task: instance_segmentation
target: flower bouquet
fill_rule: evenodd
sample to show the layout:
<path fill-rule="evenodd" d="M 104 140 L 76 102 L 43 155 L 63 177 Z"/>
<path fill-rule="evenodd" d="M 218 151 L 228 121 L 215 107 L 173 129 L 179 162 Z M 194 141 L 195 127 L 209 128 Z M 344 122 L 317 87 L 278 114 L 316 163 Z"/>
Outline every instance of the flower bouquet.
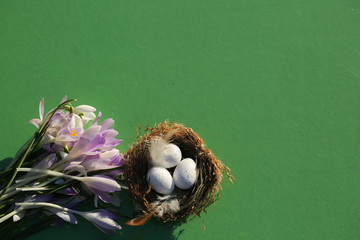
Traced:
<path fill-rule="evenodd" d="M 114 120 L 106 119 L 100 123 L 101 112 L 95 115 L 96 109 L 88 105 L 72 106 L 73 99 L 67 101 L 65 96 L 59 106 L 51 110 L 44 116 L 44 99 L 40 101 L 39 110 L 40 118 L 29 121 L 38 128 L 32 138 L 24 145 L 6 168 L 0 172 L 0 235 L 2 240 L 11 239 L 20 239 L 50 225 L 57 225 L 67 222 L 76 224 L 78 216 L 85 218 L 105 233 L 111 233 L 122 228 L 116 221 L 118 215 L 110 206 L 119 206 L 120 201 L 116 194 L 122 187 L 119 182 L 122 173 L 123 157 L 116 148 L 123 141 L 115 138 L 119 133 L 113 129 Z"/>

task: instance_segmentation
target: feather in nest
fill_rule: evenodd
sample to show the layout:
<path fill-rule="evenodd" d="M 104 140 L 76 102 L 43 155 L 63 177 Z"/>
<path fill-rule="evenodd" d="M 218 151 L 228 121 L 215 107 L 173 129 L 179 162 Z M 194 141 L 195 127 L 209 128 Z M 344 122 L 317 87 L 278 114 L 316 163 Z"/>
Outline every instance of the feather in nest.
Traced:
<path fill-rule="evenodd" d="M 178 199 L 175 198 L 175 196 L 169 195 L 163 197 L 159 196 L 157 197 L 158 201 L 153 202 L 151 205 L 152 210 L 160 217 L 163 217 L 164 214 L 172 214 L 178 212 L 180 209 L 180 205 Z"/>
<path fill-rule="evenodd" d="M 152 211 L 144 214 L 144 215 L 139 216 L 126 222 L 127 225 L 133 226 L 137 226 L 144 225 L 152 216 L 156 215 L 162 218 L 164 214 L 172 214 L 178 212 L 180 209 L 179 201 L 172 195 L 167 195 L 165 196 L 159 196 L 157 197 L 158 201 L 152 202 L 151 207 Z"/>
<path fill-rule="evenodd" d="M 151 164 L 154 165 L 155 165 L 155 161 L 159 158 L 166 147 L 169 143 L 168 141 L 161 137 L 154 137 L 156 138 L 152 138 L 150 142 L 149 151 L 151 159 Z"/>

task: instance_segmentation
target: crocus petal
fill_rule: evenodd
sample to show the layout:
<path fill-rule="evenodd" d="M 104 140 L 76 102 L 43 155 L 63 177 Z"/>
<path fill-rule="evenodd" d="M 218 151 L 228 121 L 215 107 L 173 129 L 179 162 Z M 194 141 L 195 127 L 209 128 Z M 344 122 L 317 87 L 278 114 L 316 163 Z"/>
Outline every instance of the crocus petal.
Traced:
<path fill-rule="evenodd" d="M 71 167 L 75 166 L 80 165 L 84 158 L 84 156 L 80 156 L 80 157 L 73 159 L 72 160 L 72 161 L 66 163 L 60 166 L 59 166 L 58 170 L 63 171 L 67 171 L 69 169 L 71 170 L 67 172 L 69 173 L 72 172 Z"/>
<path fill-rule="evenodd" d="M 56 161 L 56 154 L 51 154 L 49 155 L 39 162 L 35 164 L 34 164 L 33 168 L 43 169 L 47 169 L 51 167 Z"/>
<path fill-rule="evenodd" d="M 120 225 L 116 223 L 113 219 L 115 214 L 111 214 L 111 213 L 104 210 L 97 210 L 99 211 L 91 212 L 85 212 L 81 214 L 82 216 L 92 223 L 101 230 L 107 233 L 113 233 L 114 230 L 118 230 L 122 229 Z"/>
<path fill-rule="evenodd" d="M 73 158 L 78 157 L 85 148 L 98 134 L 101 128 L 100 126 L 92 126 L 86 130 L 81 136 L 79 139 L 74 145 L 70 153 L 67 157 L 70 159 Z"/>
<path fill-rule="evenodd" d="M 54 140 L 55 138 L 55 137 L 49 134 L 47 134 L 48 139 L 50 140 Z"/>
<path fill-rule="evenodd" d="M 102 147 L 104 144 L 106 140 L 106 139 L 103 138 L 101 133 L 98 134 L 97 134 L 91 142 L 90 141 L 88 145 L 86 145 L 86 146 L 83 150 L 84 152 L 88 152 L 96 150 Z"/>
<path fill-rule="evenodd" d="M 122 143 L 124 141 L 120 139 L 112 139 L 108 141 L 107 141 L 103 144 L 102 148 L 106 149 L 117 146 L 118 145 Z"/>
<path fill-rule="evenodd" d="M 61 111 L 57 111 L 53 116 L 50 121 L 50 126 L 53 127 L 57 127 L 57 126 L 59 127 L 66 122 L 68 115 Z"/>
<path fill-rule="evenodd" d="M 100 159 L 93 159 L 82 163 L 82 164 L 86 169 L 88 171 L 93 171 L 107 169 L 115 167 L 110 165 L 108 160 Z"/>
<path fill-rule="evenodd" d="M 118 135 L 118 131 L 117 131 L 113 129 L 106 129 L 108 130 L 101 131 L 102 135 L 107 138 L 113 138 L 117 136 Z"/>
<path fill-rule="evenodd" d="M 100 124 L 101 128 L 101 131 L 107 130 L 113 127 L 114 123 L 114 120 L 110 118 L 106 119 Z"/>
<path fill-rule="evenodd" d="M 42 98 L 39 105 L 39 112 L 40 120 L 42 123 L 44 111 L 44 98 Z"/>
<path fill-rule="evenodd" d="M 58 209 L 52 208 L 45 208 L 49 211 L 55 214 L 62 219 L 73 224 L 77 224 L 77 220 L 73 214 L 72 213 L 63 211 Z"/>
<path fill-rule="evenodd" d="M 83 123 L 81 119 L 78 115 L 74 114 L 70 114 L 67 119 L 63 118 L 65 119 L 63 120 L 67 120 L 62 124 L 61 128 L 72 128 L 70 129 L 77 128 L 83 128 Z"/>
<path fill-rule="evenodd" d="M 67 127 L 60 130 L 54 140 L 55 143 L 60 145 L 63 146 L 67 145 L 68 147 L 72 145 L 71 144 L 78 140 L 82 133 L 83 133 L 83 129 L 81 128 L 71 128 Z"/>
<path fill-rule="evenodd" d="M 80 105 L 74 108 L 75 112 L 83 113 L 88 112 L 94 112 L 97 110 L 93 107 L 88 105 Z"/>
<path fill-rule="evenodd" d="M 110 148 L 119 145 L 123 140 L 113 138 L 115 137 L 119 134 L 118 133 L 116 130 L 112 129 L 107 129 L 109 130 L 101 131 L 101 132 L 103 136 L 104 140 L 105 138 L 105 144 L 104 142 L 103 148 Z"/>
<path fill-rule="evenodd" d="M 60 104 L 65 102 L 67 98 L 67 95 L 65 95 L 61 101 Z"/>
<path fill-rule="evenodd" d="M 52 150 L 50 143 L 46 143 L 45 145 L 44 143 L 43 149 L 47 150 L 47 151 L 51 152 Z"/>
<path fill-rule="evenodd" d="M 65 166 L 64 172 L 65 170 L 67 174 L 75 171 L 79 172 L 81 175 L 86 176 L 87 176 L 87 173 L 84 167 L 75 163 L 75 164 L 70 163 L 66 168 Z"/>
<path fill-rule="evenodd" d="M 112 198 L 106 193 L 93 189 L 90 190 L 101 200 L 106 203 L 112 203 Z"/>
<path fill-rule="evenodd" d="M 115 171 L 111 171 L 107 172 L 107 175 L 115 177 L 117 177 L 125 172 L 122 170 L 113 170 Z M 120 186 L 123 188 L 124 188 L 124 186 Z"/>
<path fill-rule="evenodd" d="M 81 165 L 85 167 L 87 171 L 93 171 L 98 170 L 109 169 L 118 167 L 122 165 L 119 155 L 115 155 L 110 158 L 97 158 L 87 159 L 82 162 Z"/>
<path fill-rule="evenodd" d="M 115 155 L 111 157 L 110 160 L 110 164 L 113 165 L 119 166 L 123 164 L 119 164 L 121 160 L 120 155 Z"/>
<path fill-rule="evenodd" d="M 100 191 L 94 190 L 96 189 L 91 189 L 91 191 L 95 194 L 95 198 L 94 201 L 96 208 L 97 206 L 98 199 L 102 200 L 103 202 L 111 204 L 118 207 L 119 205 L 120 207 L 120 200 L 118 196 L 114 193 L 105 193 Z"/>
<path fill-rule="evenodd" d="M 63 205 L 65 207 L 70 209 L 74 209 L 78 204 L 86 199 L 85 197 L 79 196 L 78 195 L 76 196 L 69 202 Z"/>
<path fill-rule="evenodd" d="M 85 112 L 84 115 L 83 119 L 84 117 L 90 120 L 97 118 L 96 117 L 95 113 L 91 112 Z"/>
<path fill-rule="evenodd" d="M 71 123 L 69 126 L 71 128 L 83 128 L 83 124 L 84 125 L 82 120 L 79 116 L 75 114 Z"/>
<path fill-rule="evenodd" d="M 102 114 L 99 110 L 99 112 L 98 115 L 94 121 L 93 120 L 92 126 L 95 125 L 97 125 L 98 120 L 101 118 Z"/>
<path fill-rule="evenodd" d="M 121 188 L 121 186 L 113 179 L 109 177 L 102 175 L 98 175 L 94 176 L 88 177 L 83 177 L 81 181 L 87 186 L 96 190 L 104 192 L 110 192 L 119 191 Z"/>
<path fill-rule="evenodd" d="M 114 194 L 109 194 L 109 195 L 111 198 L 112 199 L 111 204 L 117 207 L 121 206 L 120 205 L 120 198 L 117 196 L 119 195 L 117 195 L 113 193 Z"/>
<path fill-rule="evenodd" d="M 41 124 L 41 120 L 39 119 L 33 119 L 29 120 L 29 123 L 33 124 L 35 127 L 39 128 L 40 124 Z"/>
<path fill-rule="evenodd" d="M 110 159 L 114 157 L 115 156 L 119 156 L 119 150 L 117 149 L 110 149 L 112 150 L 102 152 L 101 154 L 100 152 L 100 157 L 103 159 Z"/>
<path fill-rule="evenodd" d="M 80 105 L 74 109 L 75 114 L 80 115 L 81 115 L 81 118 L 84 125 L 87 124 L 88 121 L 96 118 L 94 111 L 96 111 L 96 109 L 91 106 L 87 105 Z"/>
<path fill-rule="evenodd" d="M 73 126 L 75 121 L 74 122 L 74 118 L 75 114 L 71 114 L 67 117 L 68 118 L 64 120 L 67 120 L 62 124 L 61 128 L 63 129 L 65 128 L 69 128 L 70 123 L 73 122 L 73 125 L 72 123 L 71 127 Z"/>

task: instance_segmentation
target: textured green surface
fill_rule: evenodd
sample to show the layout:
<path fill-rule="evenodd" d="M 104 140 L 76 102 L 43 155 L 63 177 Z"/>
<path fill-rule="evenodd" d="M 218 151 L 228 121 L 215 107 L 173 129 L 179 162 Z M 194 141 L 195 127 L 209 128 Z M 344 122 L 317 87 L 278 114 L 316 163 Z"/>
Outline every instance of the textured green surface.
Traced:
<path fill-rule="evenodd" d="M 87 223 L 58 229 L 49 229 L 28 239 L 125 239 L 168 239 L 173 236 L 181 240 L 192 239 L 258 239 L 263 240 L 322 239 L 360 239 L 360 168 L 359 164 L 360 124 L 360 5 L 358 1 L 348 0 L 287 1 L 283 0 L 220 1 L 0 1 L 0 48 L 1 120 L 0 159 L 13 156 L 35 129 L 25 121 L 37 116 L 37 104 L 44 96 L 47 110 L 56 105 L 64 95 L 79 99 L 79 104 L 90 104 L 103 112 L 103 116 L 115 118 L 117 130 L 125 141 L 120 148 L 125 151 L 135 137 L 135 128 L 140 124 L 151 124 L 168 119 L 181 122 L 198 132 L 215 154 L 229 166 L 237 179 L 234 185 L 225 180 L 220 200 L 208 208 L 208 214 L 174 229 L 156 222 L 137 228 L 125 227 L 121 233 L 110 237 L 103 235 Z M 131 203 L 124 197 L 121 210 L 131 212 Z M 204 218 L 206 230 L 201 226 Z"/>

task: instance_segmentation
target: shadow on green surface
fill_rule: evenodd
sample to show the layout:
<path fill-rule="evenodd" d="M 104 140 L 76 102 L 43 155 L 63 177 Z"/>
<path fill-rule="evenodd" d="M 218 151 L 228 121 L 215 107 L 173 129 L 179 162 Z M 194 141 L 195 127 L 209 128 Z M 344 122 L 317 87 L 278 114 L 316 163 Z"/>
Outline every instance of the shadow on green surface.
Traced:
<path fill-rule="evenodd" d="M 177 228 L 174 226 L 170 226 L 169 224 L 165 224 L 157 221 L 152 221 L 142 226 L 133 227 L 124 225 L 122 230 L 118 235 L 123 239 L 153 239 L 164 240 L 166 239 L 175 240 L 179 239 L 180 235 L 182 234 L 183 230 L 175 234 L 174 231 Z"/>
<path fill-rule="evenodd" d="M 0 161 L 0 171 L 6 168 L 7 165 L 11 162 L 13 158 L 9 157 L 5 158 L 1 160 Z"/>

